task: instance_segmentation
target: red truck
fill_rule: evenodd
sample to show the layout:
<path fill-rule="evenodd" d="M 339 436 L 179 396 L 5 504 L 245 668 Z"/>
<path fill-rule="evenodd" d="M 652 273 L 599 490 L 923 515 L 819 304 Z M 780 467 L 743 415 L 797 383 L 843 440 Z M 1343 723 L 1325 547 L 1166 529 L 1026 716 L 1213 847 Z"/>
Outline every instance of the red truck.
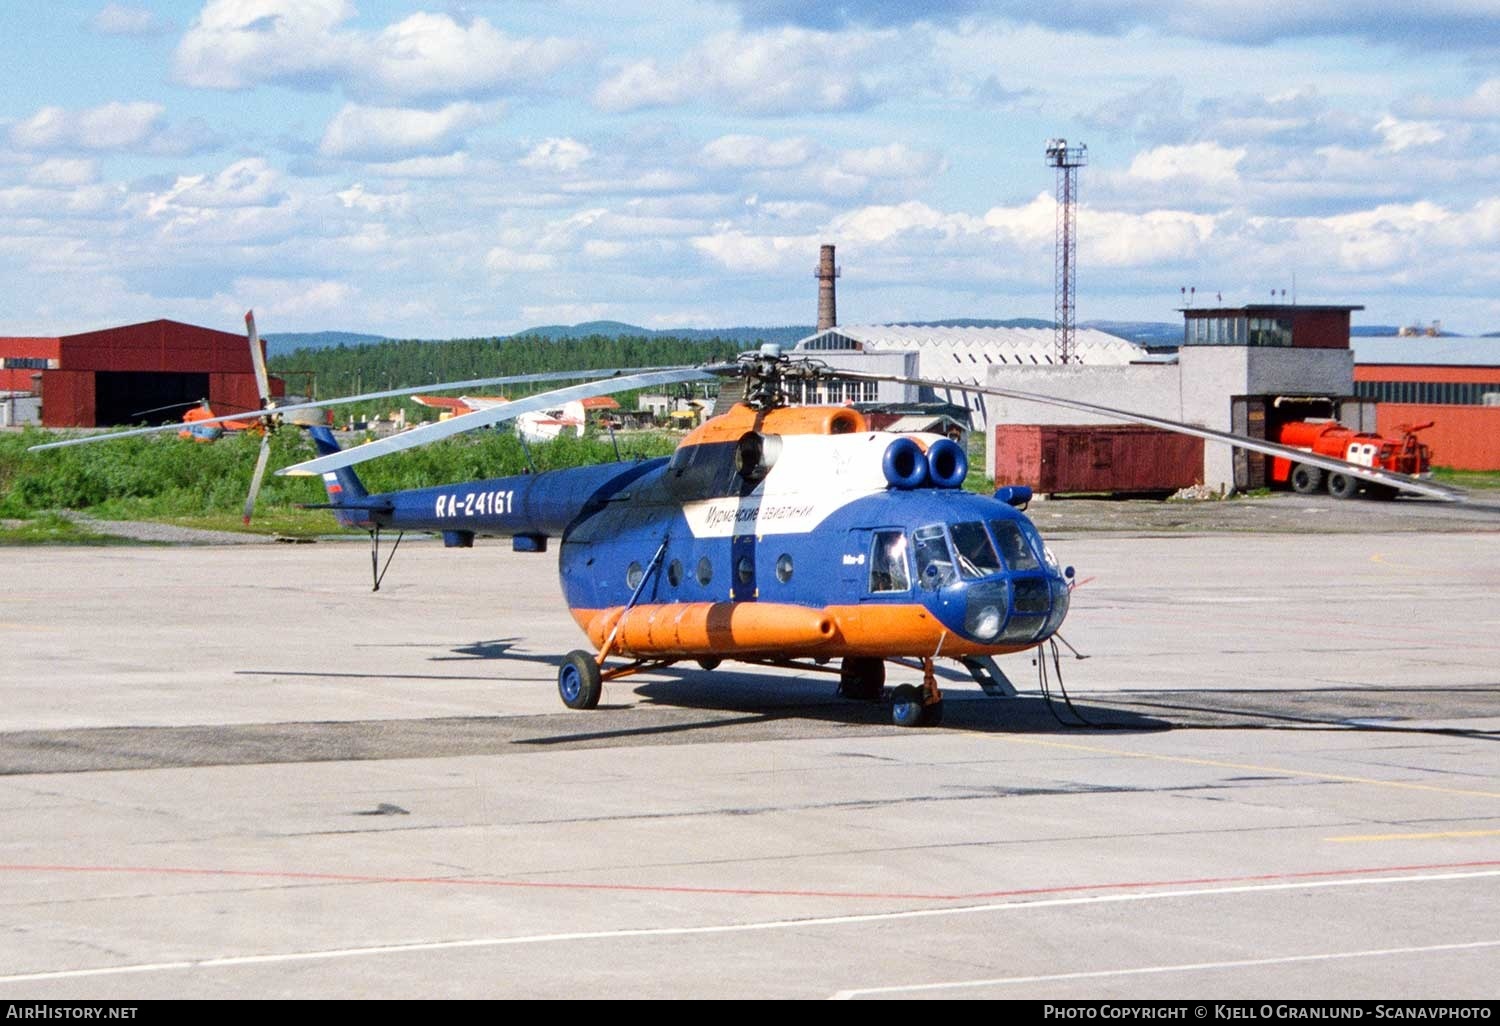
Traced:
<path fill-rule="evenodd" d="M 1414 426 L 1400 425 L 1401 439 L 1390 439 L 1374 433 L 1356 432 L 1333 420 L 1305 420 L 1284 423 L 1277 440 L 1283 445 L 1343 460 L 1356 465 L 1388 470 L 1408 475 L 1421 475 L 1429 473 L 1431 458 L 1430 449 L 1417 439 L 1417 432 L 1433 426 L 1432 422 Z M 1287 458 L 1272 457 L 1271 481 L 1288 485 L 1298 493 L 1309 494 L 1321 491 L 1325 487 L 1336 498 L 1352 498 L 1363 488 L 1373 498 L 1393 498 L 1398 492 L 1396 487 L 1365 482 L 1358 478 L 1295 462 Z"/>

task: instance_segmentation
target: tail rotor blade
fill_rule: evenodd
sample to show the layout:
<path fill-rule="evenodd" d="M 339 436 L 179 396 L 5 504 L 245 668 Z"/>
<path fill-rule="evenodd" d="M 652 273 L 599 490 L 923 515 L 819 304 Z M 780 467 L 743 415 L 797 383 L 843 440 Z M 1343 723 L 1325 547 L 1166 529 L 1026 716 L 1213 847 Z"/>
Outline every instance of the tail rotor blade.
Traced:
<path fill-rule="evenodd" d="M 243 522 L 246 527 L 250 524 L 254 508 L 263 480 L 268 463 L 270 452 L 270 433 L 268 432 L 262 436 L 261 443 L 249 490 L 243 511 Z"/>

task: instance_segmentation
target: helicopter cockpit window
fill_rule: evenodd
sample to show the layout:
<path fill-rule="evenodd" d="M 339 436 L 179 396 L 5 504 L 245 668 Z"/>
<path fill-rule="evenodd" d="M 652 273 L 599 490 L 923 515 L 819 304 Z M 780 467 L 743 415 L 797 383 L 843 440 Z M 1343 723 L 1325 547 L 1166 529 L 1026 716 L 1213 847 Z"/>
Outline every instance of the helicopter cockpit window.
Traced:
<path fill-rule="evenodd" d="M 966 578 L 978 578 L 997 573 L 1001 568 L 998 556 L 982 523 L 977 521 L 949 525 L 961 575 Z"/>
<path fill-rule="evenodd" d="M 1022 532 L 1018 524 L 1012 521 L 1002 520 L 990 521 L 990 526 L 1006 563 L 1014 572 L 1040 569 L 1040 563 L 1034 550 Z"/>
<path fill-rule="evenodd" d="M 924 589 L 933 590 L 953 582 L 957 577 L 953 558 L 943 526 L 938 523 L 915 530 L 912 534 L 918 581 Z"/>
<path fill-rule="evenodd" d="M 874 532 L 871 549 L 870 568 L 870 589 L 871 593 L 892 592 L 904 592 L 911 589 L 907 559 L 907 543 L 905 533 L 896 529 Z"/>

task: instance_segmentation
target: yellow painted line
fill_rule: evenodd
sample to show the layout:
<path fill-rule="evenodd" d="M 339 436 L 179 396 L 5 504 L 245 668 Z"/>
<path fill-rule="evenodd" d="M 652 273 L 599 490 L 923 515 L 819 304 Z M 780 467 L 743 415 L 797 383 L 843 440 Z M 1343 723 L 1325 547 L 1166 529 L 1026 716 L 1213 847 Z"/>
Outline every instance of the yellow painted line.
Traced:
<path fill-rule="evenodd" d="M 1012 735 L 987 735 L 1007 742 L 1151 761 L 1248 771 L 1330 782 L 1354 783 L 1385 788 L 1428 792 L 1462 796 L 1500 799 L 1500 792 L 1454 788 L 1435 785 L 1292 769 L 1281 767 L 1140 752 L 1057 741 L 1049 741 Z"/>
<path fill-rule="evenodd" d="M 1325 838 L 1326 841 L 1344 843 L 1391 841 L 1500 836 L 1500 829 L 1486 830 L 1451 831 L 1416 833 L 1398 833 L 1344 836 Z"/>

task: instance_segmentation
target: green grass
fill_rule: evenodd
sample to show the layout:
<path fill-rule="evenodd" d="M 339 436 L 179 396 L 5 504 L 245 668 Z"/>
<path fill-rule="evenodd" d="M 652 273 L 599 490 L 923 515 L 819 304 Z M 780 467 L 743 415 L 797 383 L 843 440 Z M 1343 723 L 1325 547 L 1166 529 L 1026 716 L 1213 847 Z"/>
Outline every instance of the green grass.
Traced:
<path fill-rule="evenodd" d="M 1432 471 L 1433 479 L 1440 482 L 1466 488 L 1481 489 L 1500 489 L 1500 471 L 1481 471 L 1459 470 L 1443 467 L 1434 467 Z"/>
<path fill-rule="evenodd" d="M 44 513 L 28 519 L 0 521 L 0 545 L 67 544 L 116 544 L 122 540 L 97 534 L 55 513 Z"/>

